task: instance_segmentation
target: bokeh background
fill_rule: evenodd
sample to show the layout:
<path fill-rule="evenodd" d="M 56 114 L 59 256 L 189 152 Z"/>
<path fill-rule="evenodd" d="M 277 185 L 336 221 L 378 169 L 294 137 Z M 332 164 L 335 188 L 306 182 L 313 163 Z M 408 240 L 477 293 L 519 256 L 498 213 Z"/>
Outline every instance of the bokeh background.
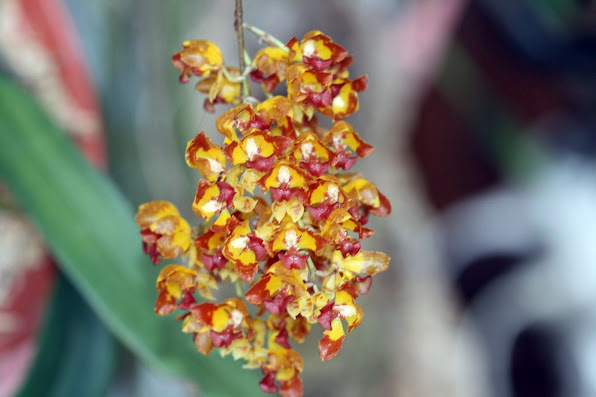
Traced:
<path fill-rule="evenodd" d="M 386 251 L 393 259 L 389 270 L 375 278 L 372 290 L 360 302 L 366 314 L 362 325 L 348 336 L 340 355 L 325 364 L 318 359 L 316 332 L 299 349 L 305 357 L 305 396 L 487 397 L 596 396 L 596 25 L 596 2 L 589 0 L 418 0 L 331 0 L 327 1 L 245 0 L 245 21 L 285 41 L 314 29 L 322 30 L 354 55 L 353 75 L 369 74 L 369 89 L 360 96 L 360 111 L 348 120 L 365 140 L 376 147 L 374 154 L 355 165 L 393 202 L 391 217 L 371 220 L 375 235 L 363 245 L 368 249 Z M 0 73 L 30 90 L 51 117 L 105 173 L 134 207 L 152 199 L 172 200 L 187 218 L 194 217 L 190 208 L 198 176 L 184 164 L 185 143 L 202 130 L 218 141 L 213 115 L 203 112 L 203 97 L 189 85 L 179 85 L 170 58 L 187 38 L 206 38 L 218 43 L 228 63 L 234 64 L 237 52 L 233 24 L 233 1 L 86 0 L 0 0 Z M 65 341 L 77 337 L 74 330 L 104 330 L 107 339 L 115 337 L 82 296 L 80 283 L 64 281 L 51 249 L 43 248 L 44 237 L 6 186 L 0 208 L 0 396 L 10 396 L 31 381 L 26 375 L 36 357 L 38 341 L 49 320 L 47 304 L 57 283 L 67 283 L 64 294 L 79 306 L 67 322 Z M 103 359 L 104 396 L 202 396 L 201 385 L 144 362 L 129 344 L 114 341 L 114 353 L 72 360 L 70 376 L 89 372 L 88 363 Z M 260 43 L 247 32 L 247 48 L 254 54 Z"/>

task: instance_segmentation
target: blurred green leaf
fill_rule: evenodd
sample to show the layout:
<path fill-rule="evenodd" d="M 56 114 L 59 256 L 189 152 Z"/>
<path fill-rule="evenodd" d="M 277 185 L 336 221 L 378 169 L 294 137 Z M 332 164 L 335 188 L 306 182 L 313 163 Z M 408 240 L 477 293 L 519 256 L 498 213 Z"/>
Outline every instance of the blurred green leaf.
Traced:
<path fill-rule="evenodd" d="M 88 397 L 100 397 L 105 396 L 117 363 L 118 345 L 112 336 L 66 279 L 60 276 L 44 320 L 44 327 L 38 341 L 38 349 L 35 359 L 24 383 L 16 397 L 40 396 L 55 397 L 69 396 Z"/>
<path fill-rule="evenodd" d="M 91 167 L 61 132 L 53 125 L 35 102 L 20 87 L 0 78 L 0 175 L 41 230 L 60 266 L 97 314 L 121 341 L 150 365 L 198 383 L 207 396 L 241 396 L 264 395 L 258 388 L 256 372 L 242 370 L 238 363 L 216 357 L 205 358 L 196 352 L 190 336 L 180 331 L 180 325 L 171 318 L 160 318 L 153 313 L 155 295 L 154 284 L 158 272 L 142 254 L 141 243 L 131 207 L 109 180 Z"/>

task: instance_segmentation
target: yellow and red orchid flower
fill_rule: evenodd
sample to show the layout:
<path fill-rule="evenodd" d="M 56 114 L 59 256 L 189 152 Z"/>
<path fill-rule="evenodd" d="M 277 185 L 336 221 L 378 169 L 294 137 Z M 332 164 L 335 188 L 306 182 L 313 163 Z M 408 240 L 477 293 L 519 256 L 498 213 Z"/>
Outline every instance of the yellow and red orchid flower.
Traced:
<path fill-rule="evenodd" d="M 236 130 L 243 131 L 247 131 L 255 129 L 264 131 L 270 129 L 271 123 L 267 121 L 257 114 L 250 104 L 242 104 L 235 107 L 218 117 L 216 121 L 216 126 L 218 131 L 225 136 L 224 144 L 228 145 L 232 142 L 239 140 Z"/>
<path fill-rule="evenodd" d="M 219 132 L 225 136 L 224 144 L 228 145 L 233 142 L 239 140 L 237 130 L 241 132 L 242 137 L 255 130 L 264 131 L 269 131 L 273 123 L 278 120 L 288 116 L 292 117 L 293 105 L 288 98 L 277 96 L 268 99 L 257 106 L 255 110 L 251 104 L 242 104 L 235 107 L 220 116 L 216 121 L 216 126 Z"/>
<path fill-rule="evenodd" d="M 309 334 L 311 330 L 311 324 L 307 321 L 305 317 L 299 316 L 293 318 L 289 316 L 286 320 L 287 322 L 286 328 L 290 337 L 294 340 L 299 343 L 303 343 Z"/>
<path fill-rule="evenodd" d="M 345 232 L 349 230 L 358 234 L 358 239 L 366 239 L 373 235 L 374 231 L 370 229 L 363 227 L 361 223 L 356 220 L 348 211 L 342 208 L 338 208 L 333 211 L 325 221 L 325 222 L 321 229 L 321 236 L 326 239 L 335 243 L 341 242 L 346 235 Z"/>
<path fill-rule="evenodd" d="M 246 167 L 255 169 L 262 172 L 270 170 L 277 159 L 281 157 L 291 142 L 289 138 L 271 135 L 259 130 L 255 130 L 242 138 L 240 142 L 233 142 L 227 147 L 226 152 L 228 157 L 233 165 L 244 164 Z"/>
<path fill-rule="evenodd" d="M 255 235 L 251 230 L 248 221 L 243 221 L 232 228 L 229 236 L 226 241 L 222 252 L 227 259 L 235 263 L 235 270 L 242 279 L 250 283 L 253 279 L 259 268 L 259 262 L 269 257 L 262 240 Z"/>
<path fill-rule="evenodd" d="M 333 64 L 326 72 L 332 73 L 336 78 L 342 78 L 347 79 L 349 76 L 349 72 L 348 68 L 352 65 L 353 61 L 353 57 L 349 55 L 341 61 Z"/>
<path fill-rule="evenodd" d="M 289 67 L 287 73 L 287 80 L 288 98 L 297 103 L 302 105 L 311 106 L 320 111 L 329 107 L 332 103 L 333 96 L 332 95 L 331 85 L 333 81 L 333 75 L 329 73 L 319 72 L 315 71 L 304 65 L 300 64 L 296 64 Z"/>
<path fill-rule="evenodd" d="M 277 122 L 275 126 L 273 126 L 271 130 L 273 135 L 282 135 L 290 138 L 294 141 L 297 137 L 297 128 L 300 124 L 295 123 L 294 120 L 297 116 L 300 120 L 305 120 L 302 109 L 299 105 L 294 103 L 290 101 L 292 110 L 284 117 L 277 119 Z M 316 120 L 312 113 L 307 116 L 309 120 L 313 118 Z"/>
<path fill-rule="evenodd" d="M 321 112 L 335 121 L 343 119 L 359 110 L 359 106 L 358 96 L 357 93 L 366 90 L 368 83 L 368 79 L 366 76 L 362 76 L 352 81 L 344 78 L 335 79 L 330 85 L 331 95 L 331 105 L 321 110 Z"/>
<path fill-rule="evenodd" d="M 350 291 L 351 295 L 356 296 L 365 295 L 369 292 L 372 285 L 372 276 L 370 275 L 365 276 L 355 275 L 353 279 L 339 287 Z"/>
<path fill-rule="evenodd" d="M 197 275 L 196 271 L 180 265 L 168 265 L 163 268 L 158 276 L 156 288 L 160 292 L 155 303 L 155 312 L 160 315 L 167 315 L 173 312 L 177 307 L 183 310 L 187 310 L 197 302 L 192 294 L 196 288 L 197 282 L 195 278 Z M 182 302 L 177 305 L 176 302 L 182 298 Z"/>
<path fill-rule="evenodd" d="M 303 388 L 302 381 L 299 376 L 303 369 L 303 361 L 301 355 L 294 350 L 280 348 L 282 349 L 270 349 L 268 357 L 268 364 L 262 366 L 264 377 L 259 384 L 263 391 L 269 393 L 275 392 L 279 390 L 281 396 L 285 397 L 302 396 L 303 392 Z M 279 382 L 279 387 L 275 382 Z"/>
<path fill-rule="evenodd" d="M 242 358 L 247 362 L 242 368 L 252 369 L 261 368 L 268 361 L 268 350 L 264 347 L 266 342 L 266 338 L 268 330 L 265 321 L 257 317 L 251 317 L 249 324 L 249 331 L 245 338 L 240 338 L 233 341 L 229 347 L 224 347 L 220 348 L 220 353 L 224 356 L 231 353 L 235 360 Z"/>
<path fill-rule="evenodd" d="M 286 49 L 275 47 L 267 47 L 258 51 L 253 61 L 253 67 L 255 68 L 250 75 L 252 80 L 258 83 L 262 83 L 266 91 L 270 93 L 275 89 L 277 85 L 285 79 L 287 69 L 290 65 L 290 60 L 288 52 Z"/>
<path fill-rule="evenodd" d="M 332 262 L 336 264 L 340 270 L 347 271 L 354 273 L 370 275 L 373 276 L 386 270 L 389 264 L 390 259 L 388 255 L 382 252 L 364 251 L 362 250 L 353 256 L 349 256 L 345 258 L 343 256 L 339 251 L 335 251 L 333 255 Z"/>
<path fill-rule="evenodd" d="M 290 100 L 289 98 L 281 96 L 274 96 L 257 105 L 256 110 L 258 115 L 269 123 L 271 135 L 276 136 L 280 135 L 291 139 L 291 142 L 296 139 L 296 132 L 294 123 L 292 122 L 296 109 L 297 105 Z"/>
<path fill-rule="evenodd" d="M 272 196 L 275 201 L 281 201 L 288 200 L 296 196 L 302 203 L 305 199 L 305 195 L 307 187 L 306 182 L 310 179 L 308 175 L 301 170 L 294 164 L 289 161 L 283 160 L 277 162 L 271 171 L 268 172 L 258 183 L 264 191 L 271 191 Z"/>
<path fill-rule="evenodd" d="M 253 210 L 255 209 L 259 202 L 258 200 L 250 197 L 243 196 L 243 188 L 236 188 L 237 193 L 234 197 L 233 204 L 234 209 L 241 214 L 234 213 L 239 216 L 242 214 L 249 214 L 249 219 L 251 214 L 253 216 Z M 240 217 L 244 220 L 245 218 Z"/>
<path fill-rule="evenodd" d="M 305 229 L 301 229 L 294 224 L 288 222 L 282 229 L 277 232 L 276 237 L 271 243 L 271 251 L 277 254 L 282 263 L 289 269 L 304 269 L 310 254 L 300 255 L 298 251 L 306 251 L 319 252 L 328 242 L 319 236 Z"/>
<path fill-rule="evenodd" d="M 303 131 L 298 137 L 295 144 L 295 149 L 291 155 L 298 161 L 301 168 L 305 168 L 310 174 L 316 177 L 320 177 L 326 173 L 333 158 L 334 158 L 334 154 L 321 143 L 319 138 L 313 131 Z"/>
<path fill-rule="evenodd" d="M 310 331 L 311 326 L 302 315 L 294 318 L 286 312 L 282 312 L 281 314 L 271 314 L 268 319 L 266 325 L 271 332 L 269 334 L 270 339 L 269 344 L 270 348 L 282 348 L 290 349 L 289 338 L 299 343 L 303 343 Z"/>
<path fill-rule="evenodd" d="M 257 305 L 263 304 L 268 311 L 273 314 L 279 314 L 284 312 L 289 301 L 292 297 L 290 293 L 290 286 L 285 286 L 281 278 L 272 272 L 269 272 L 264 275 L 255 283 L 251 287 L 245 294 L 245 299 L 250 303 Z"/>
<path fill-rule="evenodd" d="M 328 175 L 326 175 L 319 178 L 309 186 L 309 191 L 308 210 L 310 214 L 314 219 L 319 221 L 329 217 L 332 211 L 346 205 L 348 197 L 337 179 Z"/>
<path fill-rule="evenodd" d="M 330 328 L 325 330 L 323 333 L 323 338 L 319 342 L 319 355 L 323 361 L 327 361 L 335 357 L 343 345 L 343 342 L 345 338 L 345 333 L 340 318 L 336 316 L 330 323 Z"/>
<path fill-rule="evenodd" d="M 201 174 L 205 178 L 210 182 L 214 182 L 218 180 L 221 173 L 225 171 L 226 165 L 226 158 L 221 146 L 212 144 L 211 140 L 205 134 L 203 130 L 193 139 L 188 142 L 186 150 L 186 162 L 189 167 L 196 168 Z"/>
<path fill-rule="evenodd" d="M 245 338 L 249 331 L 249 322 L 250 316 L 243 301 L 238 298 L 229 298 L 221 304 L 209 302 L 204 302 L 194 306 L 190 310 L 190 315 L 197 324 L 202 327 L 198 331 L 199 335 L 209 332 L 210 343 L 216 347 L 228 347 L 235 340 L 239 338 Z"/>
<path fill-rule="evenodd" d="M 371 154 L 374 149 L 374 147 L 364 142 L 354 130 L 350 124 L 344 121 L 339 121 L 330 129 L 323 140 L 323 143 L 336 154 L 337 158 L 333 166 L 347 170 L 351 168 L 355 164 L 357 157 L 365 157 Z M 357 156 L 350 156 L 350 153 L 353 153 Z"/>
<path fill-rule="evenodd" d="M 348 333 L 361 324 L 363 317 L 363 312 L 361 307 L 355 303 L 355 297 L 350 294 L 347 290 L 339 290 L 336 294 L 334 306 L 334 310 L 338 313 L 341 320 L 346 320 L 348 327 Z"/>
<path fill-rule="evenodd" d="M 196 350 L 204 355 L 209 355 L 213 348 L 215 347 L 212 342 L 210 335 L 209 328 L 202 325 L 189 312 L 182 317 L 183 323 L 182 328 L 182 332 L 187 333 L 192 333 L 195 346 Z"/>
<path fill-rule="evenodd" d="M 223 58 L 220 49 L 212 42 L 205 40 L 188 40 L 183 43 L 183 49 L 172 56 L 172 61 L 175 67 L 182 72 L 179 79 L 180 83 L 187 83 L 192 75 L 208 77 L 213 71 L 219 71 L 223 66 Z"/>
<path fill-rule="evenodd" d="M 201 257 L 201 261 L 203 265 L 208 271 L 212 271 L 216 269 L 221 270 L 225 266 L 228 261 L 223 255 L 222 251 L 227 235 L 225 231 L 217 232 L 211 229 L 204 233 L 195 240 L 195 244 L 199 250 Z"/>
<path fill-rule="evenodd" d="M 271 205 L 271 211 L 274 218 L 280 224 L 287 216 L 291 221 L 295 223 L 299 221 L 303 217 L 304 213 L 304 206 L 297 197 L 293 196 L 290 200 L 284 201 L 274 201 Z"/>
<path fill-rule="evenodd" d="M 225 182 L 220 181 L 213 183 L 201 180 L 198 185 L 192 208 L 195 214 L 203 218 L 208 219 L 214 215 L 222 211 L 233 207 L 233 202 L 236 192 L 232 186 Z"/>
<path fill-rule="evenodd" d="M 270 315 L 268 319 L 266 324 L 269 331 L 269 341 L 268 345 L 269 349 L 292 349 L 288 339 L 289 335 L 287 328 L 287 319 L 290 318 L 286 312 L 279 314 L 274 314 Z"/>
<path fill-rule="evenodd" d="M 215 277 L 208 273 L 201 272 L 197 274 L 196 279 L 196 289 L 200 296 L 205 299 L 210 300 L 215 300 L 212 291 L 218 289 L 217 281 Z"/>
<path fill-rule="evenodd" d="M 165 201 L 152 201 L 139 206 L 136 220 L 141 230 L 144 252 L 150 255 L 152 261 L 155 265 L 159 264 L 162 259 L 172 259 L 187 251 L 191 245 L 191 229 L 187 221 L 181 217 L 177 209 L 172 203 Z"/>
<path fill-rule="evenodd" d="M 266 274 L 262 275 L 258 281 L 253 284 L 245 294 L 245 299 L 249 302 L 256 305 L 263 304 L 266 310 L 273 314 L 279 314 L 285 312 L 287 307 L 290 302 L 300 298 L 305 295 L 309 295 L 307 287 L 298 270 L 290 269 L 280 261 L 275 263 L 268 269 Z M 308 307 L 309 299 L 304 300 L 304 306 L 299 308 L 297 313 L 292 313 L 295 315 L 302 313 L 307 314 L 306 317 L 312 313 L 312 307 Z"/>
<path fill-rule="evenodd" d="M 260 368 L 268 361 L 268 350 L 262 345 L 244 338 L 240 338 L 234 340 L 229 347 L 221 347 L 219 350 L 221 355 L 225 356 L 232 353 L 234 360 L 242 359 L 248 362 L 242 367 L 248 369 L 255 369 Z"/>
<path fill-rule="evenodd" d="M 291 117 L 293 112 L 294 105 L 291 100 L 283 96 L 274 96 L 260 103 L 256 107 L 256 114 L 271 125 L 275 121 L 281 120 L 288 116 Z"/>
<path fill-rule="evenodd" d="M 224 103 L 231 104 L 240 104 L 241 88 L 241 82 L 237 81 L 230 81 L 221 71 L 214 75 L 213 74 L 203 79 L 199 80 L 195 86 L 195 89 L 208 95 L 204 102 L 204 109 L 210 113 L 214 113 L 215 111 L 214 104 Z M 240 76 L 240 72 L 237 68 L 229 67 L 227 69 L 229 76 L 234 77 Z"/>
<path fill-rule="evenodd" d="M 323 337 L 319 342 L 319 352 L 322 360 L 326 361 L 332 358 L 338 353 L 342 346 L 345 335 L 343 326 L 340 321 L 346 320 L 349 332 L 361 324 L 363 317 L 363 312 L 360 306 L 355 303 L 355 299 L 358 297 L 358 293 L 352 293 L 347 289 L 340 289 L 336 292 L 334 301 L 328 303 L 318 311 L 317 321 L 325 330 Z"/>
<path fill-rule="evenodd" d="M 351 239 L 347 231 L 357 232 L 359 239 L 364 239 L 369 237 L 373 234 L 372 230 L 364 227 L 345 209 L 341 208 L 337 208 L 330 213 L 321 229 L 321 236 L 327 240 L 332 242 L 338 246 L 341 253 L 345 258 L 348 254 L 355 255 L 359 252 L 361 245 L 360 241 Z"/>
<path fill-rule="evenodd" d="M 316 71 L 325 71 L 331 68 L 335 65 L 343 61 L 348 55 L 348 51 L 341 46 L 333 42 L 331 38 L 319 31 L 314 30 L 307 33 L 299 43 L 296 38 L 291 39 L 286 46 L 290 49 L 289 58 L 295 61 L 301 62 Z"/>
<path fill-rule="evenodd" d="M 352 198 L 352 202 L 357 204 L 350 209 L 350 213 L 362 224 L 367 224 L 369 212 L 376 216 L 388 216 L 391 212 L 391 205 L 389 201 L 377 188 L 373 183 L 363 178 L 358 178 L 348 182 L 344 186 L 344 191 Z"/>

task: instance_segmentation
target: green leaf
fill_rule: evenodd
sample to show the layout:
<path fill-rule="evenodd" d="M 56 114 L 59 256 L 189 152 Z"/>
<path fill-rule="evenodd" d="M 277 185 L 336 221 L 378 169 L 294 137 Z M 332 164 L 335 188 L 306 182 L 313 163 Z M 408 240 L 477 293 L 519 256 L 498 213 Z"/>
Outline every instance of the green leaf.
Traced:
<path fill-rule="evenodd" d="M 46 313 L 43 330 L 38 341 L 38 350 L 34 361 L 24 384 L 18 392 L 17 397 L 37 396 L 58 397 L 64 396 L 97 397 L 105 396 L 117 363 L 118 345 L 112 336 L 66 279 L 62 276 L 58 279 L 51 302 Z"/>
<path fill-rule="evenodd" d="M 21 88 L 0 78 L 0 176 L 38 226 L 62 269 L 101 319 L 122 342 L 150 365 L 198 383 L 207 396 L 240 396 L 264 395 L 258 388 L 257 373 L 240 369 L 239 363 L 217 357 L 202 357 L 195 349 L 190 336 L 180 331 L 180 324 L 172 318 L 157 317 L 152 311 L 156 294 L 154 287 L 158 269 L 152 267 L 141 251 L 141 243 L 132 208 L 108 179 L 90 166 L 62 133 L 53 125 L 35 102 Z"/>

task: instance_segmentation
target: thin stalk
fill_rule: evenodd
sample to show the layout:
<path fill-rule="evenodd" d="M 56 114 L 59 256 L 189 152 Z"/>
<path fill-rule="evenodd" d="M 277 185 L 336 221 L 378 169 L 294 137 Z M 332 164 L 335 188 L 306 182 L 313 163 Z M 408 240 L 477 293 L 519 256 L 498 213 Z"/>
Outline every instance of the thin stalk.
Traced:
<path fill-rule="evenodd" d="M 254 26 L 244 23 L 243 27 L 251 32 L 257 36 L 261 40 L 269 44 L 283 49 L 287 52 L 289 52 L 289 50 L 282 41 L 281 41 L 270 34 Z"/>
<path fill-rule="evenodd" d="M 245 81 L 246 78 L 244 74 L 239 76 L 232 76 L 225 66 L 223 69 L 222 67 L 222 72 L 224 76 L 228 81 L 232 83 L 236 83 Z"/>
<path fill-rule="evenodd" d="M 265 84 L 261 84 L 261 87 L 265 95 L 268 99 L 273 97 L 273 94 L 267 91 L 265 87 Z"/>
<path fill-rule="evenodd" d="M 242 298 L 244 295 L 243 289 L 242 282 L 239 278 L 237 281 L 236 279 L 235 286 L 236 294 L 237 296 Z"/>
<path fill-rule="evenodd" d="M 253 68 L 251 67 L 252 61 L 248 53 L 245 48 L 244 53 L 244 61 L 247 69 L 245 70 L 250 70 Z"/>
<path fill-rule="evenodd" d="M 236 33 L 237 42 L 238 46 L 239 60 L 239 70 L 243 71 L 246 67 L 245 63 L 244 54 L 244 32 L 242 28 L 243 24 L 243 13 L 242 0 L 235 0 L 234 26 Z"/>
<path fill-rule="evenodd" d="M 243 13 L 242 0 L 235 0 L 234 26 L 236 33 L 237 42 L 238 46 L 239 62 L 239 69 L 244 77 L 244 79 L 242 82 L 242 93 L 241 100 L 243 100 L 250 95 L 250 88 L 248 82 L 248 80 L 245 75 L 246 68 L 245 55 L 245 44 L 244 40 L 243 17 Z"/>
<path fill-rule="evenodd" d="M 309 256 L 307 260 L 307 264 L 310 271 L 310 277 L 314 284 L 316 281 L 316 268 L 312 259 L 309 254 Z"/>

